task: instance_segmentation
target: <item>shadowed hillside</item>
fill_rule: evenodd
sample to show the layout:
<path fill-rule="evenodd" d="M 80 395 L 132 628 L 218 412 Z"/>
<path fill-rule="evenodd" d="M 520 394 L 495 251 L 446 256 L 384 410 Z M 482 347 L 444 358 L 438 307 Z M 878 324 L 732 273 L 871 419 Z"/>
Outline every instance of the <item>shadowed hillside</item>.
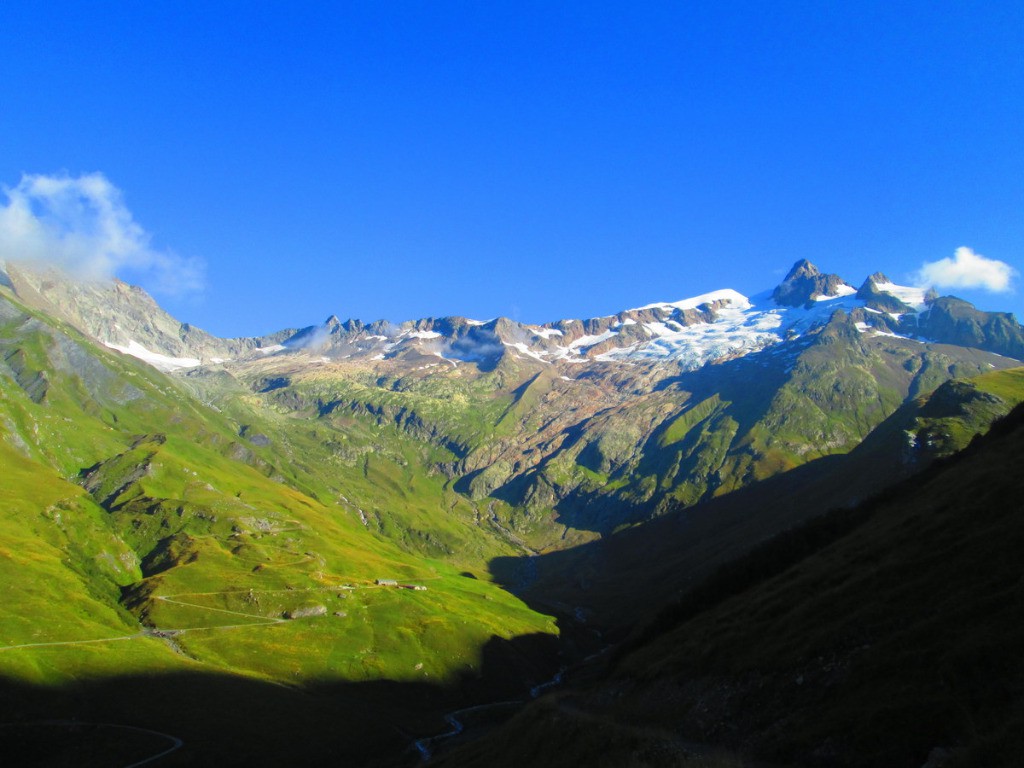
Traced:
<path fill-rule="evenodd" d="M 298 765 L 341 765 L 386 766 L 415 764 L 420 759 L 413 742 L 447 730 L 443 715 L 452 709 L 504 699 L 526 700 L 529 686 L 554 674 L 555 640 L 548 635 L 527 635 L 511 639 L 493 638 L 483 647 L 479 672 L 468 672 L 444 684 L 382 680 L 359 682 L 321 680 L 292 685 L 199 668 L 147 672 L 128 669 L 120 675 L 84 677 L 54 686 L 0 678 L 0 750 L 6 764 L 33 767 L 74 766 L 78 768 L 133 764 L 181 742 L 175 750 L 159 760 L 159 766 L 228 765 L 265 766 Z M 308 655 L 330 654 L 330 647 L 308 647 Z M 1 650 L 7 656 L 23 651 Z"/>
<path fill-rule="evenodd" d="M 1024 748 L 1024 622 L 1020 622 L 1024 598 L 1024 520 L 1019 502 L 1024 492 L 1024 407 L 1019 407 L 961 453 L 855 508 L 836 512 L 776 538 L 720 570 L 668 607 L 618 654 L 598 678 L 550 695 L 494 735 L 445 758 L 443 766 L 519 765 L 569 727 L 581 742 L 601 744 L 603 765 L 675 765 L 703 752 L 694 744 L 727 746 L 736 753 L 784 765 L 843 766 L 920 766 L 1017 765 Z M 577 765 L 572 753 L 546 752 L 545 765 Z"/>

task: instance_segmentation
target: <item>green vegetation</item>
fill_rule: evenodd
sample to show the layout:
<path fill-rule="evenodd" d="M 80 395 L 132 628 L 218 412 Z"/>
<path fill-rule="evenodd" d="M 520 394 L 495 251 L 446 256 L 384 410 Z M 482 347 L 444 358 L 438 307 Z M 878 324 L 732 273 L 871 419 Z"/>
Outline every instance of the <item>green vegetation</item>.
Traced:
<path fill-rule="evenodd" d="M 440 732 L 446 710 L 514 695 L 552 675 L 560 631 L 570 654 L 586 655 L 599 637 L 621 639 L 657 605 L 678 600 L 635 643 L 621 669 L 694 621 L 786 574 L 870 524 L 840 512 L 738 561 L 757 543 L 820 512 L 825 501 L 847 504 L 867 466 L 892 465 L 863 482 L 866 490 L 963 447 L 1024 397 L 1024 372 L 991 370 L 1000 360 L 987 354 L 861 336 L 840 316 L 782 356 L 753 355 L 700 369 L 597 367 L 575 380 L 559 375 L 560 368 L 505 357 L 488 371 L 469 363 L 346 363 L 281 354 L 169 377 L 16 303 L 3 288 L 0 306 L 0 578 L 8 587 L 0 607 L 0 696 L 21 726 L 86 710 L 119 721 L 172 729 L 205 745 L 223 738 L 219 760 L 229 759 L 231 739 L 255 743 L 236 754 L 279 764 L 302 733 L 298 754 L 393 758 L 418 735 Z M 563 724 L 557 747 L 567 759 L 605 764 L 704 765 L 707 755 L 679 740 L 674 721 L 620 718 L 568 695 L 548 714 Z M 763 663 L 735 648 L 725 661 L 688 636 L 687 673 L 745 674 Z M 190 712 L 198 695 L 232 706 L 228 739 Z M 743 609 L 758 621 L 796 610 L 766 599 Z M 529 760 L 536 744 L 503 745 L 506 762 Z M 281 719 L 279 725 L 257 733 L 265 705 Z M 822 653 L 812 637 L 786 639 L 808 653 Z M 696 582 L 729 561 L 736 565 L 692 592 Z M 345 718 L 344 736 L 322 737 L 336 718 Z M 659 674 L 675 675 L 674 654 L 665 652 Z M 527 711 L 513 728 L 538 727 L 536 712 Z M 779 742 L 769 749 L 793 755 L 805 746 Z M 577 743 L 571 735 L 595 731 L 602 739 Z"/>
<path fill-rule="evenodd" d="M 718 715 L 756 734 L 759 748 L 783 760 L 804 759 L 827 742 L 845 765 L 920 765 L 934 746 L 958 751 L 963 764 L 1014 764 L 1020 747 L 1008 734 L 1023 732 L 1018 712 L 1007 705 L 1024 679 L 1018 651 L 1024 639 L 1018 619 L 1020 571 L 1017 554 L 1024 541 L 1024 528 L 1012 502 L 1021 491 L 1016 467 L 1024 456 L 1024 413 L 1019 411 L 958 461 L 942 464 L 864 507 L 840 513 L 770 543 L 720 573 L 651 627 L 647 639 L 622 661 L 615 676 L 664 685 L 666 680 L 694 679 L 693 693 L 730 698 Z M 759 675 L 758 687 L 771 686 L 775 703 L 754 710 L 761 698 L 749 686 Z M 684 702 L 671 717 L 683 718 L 691 705 Z M 643 702 L 644 716 L 657 708 L 653 699 Z M 709 722 L 704 733 L 691 735 L 708 738 L 714 726 Z"/>
<path fill-rule="evenodd" d="M 211 395 L 199 381 L 180 384 L 131 359 L 112 354 L 20 307 L 0 326 L 0 455 L 5 473 L 0 495 L 0 576 L 8 586 L 0 611 L 0 675 L 10 684 L 58 685 L 142 675 L 208 672 L 292 686 L 392 682 L 436 689 L 435 703 L 404 710 L 407 728 L 438 712 L 453 695 L 472 696 L 474 681 L 486 676 L 484 649 L 520 636 L 557 636 L 555 622 L 484 579 L 461 575 L 468 566 L 484 576 L 486 558 L 514 549 L 494 533 L 475 525 L 476 509 L 446 486 L 446 478 L 423 470 L 423 454 L 434 460 L 441 450 L 401 439 L 394 424 L 350 429 L 262 409 L 250 399 L 238 398 L 218 410 L 204 405 L 192 394 Z M 142 699 L 129 722 L 154 722 L 160 704 Z M 404 695 L 398 687 L 372 700 L 386 712 Z M 242 706 L 231 727 L 252 731 L 250 706 Z M 543 679 L 549 663 L 541 653 L 524 679 Z M 83 694 L 100 710 L 113 706 L 101 694 Z M 375 586 L 381 577 L 424 589 Z"/>

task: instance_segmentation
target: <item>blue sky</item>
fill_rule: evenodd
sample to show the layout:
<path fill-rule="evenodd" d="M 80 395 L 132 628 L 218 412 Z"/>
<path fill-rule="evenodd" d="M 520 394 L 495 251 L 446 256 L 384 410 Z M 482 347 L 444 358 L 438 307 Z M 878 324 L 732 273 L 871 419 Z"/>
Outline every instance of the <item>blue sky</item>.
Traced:
<path fill-rule="evenodd" d="M 323 321 L 328 314 L 372 320 L 460 314 L 483 319 L 503 314 L 529 323 L 601 314 L 727 287 L 749 294 L 774 285 L 798 257 L 858 284 L 876 269 L 903 283 L 963 247 L 1024 272 L 1024 6 L 1018 2 L 963 3 L 671 2 L 255 2 L 39 3 L 14 0 L 4 5 L 0 91 L 0 206 L 26 198 L 31 215 L 41 217 L 41 183 L 103 178 L 113 221 L 130 228 L 128 251 L 107 254 L 107 269 L 151 289 L 173 314 L 219 335 L 256 334 Z M 989 308 L 1024 313 L 1018 277 L 1003 292 L 939 287 Z M 101 226 L 63 203 L 49 213 L 63 233 Z"/>

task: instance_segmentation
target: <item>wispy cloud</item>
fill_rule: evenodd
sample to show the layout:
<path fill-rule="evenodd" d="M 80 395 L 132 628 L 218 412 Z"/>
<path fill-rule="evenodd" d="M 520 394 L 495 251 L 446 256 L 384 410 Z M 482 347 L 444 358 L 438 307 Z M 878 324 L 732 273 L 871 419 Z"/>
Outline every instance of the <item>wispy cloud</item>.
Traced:
<path fill-rule="evenodd" d="M 120 270 L 129 269 L 156 292 L 173 295 L 193 293 L 203 289 L 204 267 L 200 260 L 183 258 L 171 252 L 153 249 L 149 234 L 137 223 L 124 203 L 122 193 L 100 173 L 77 176 L 24 175 L 16 187 L 2 187 L 8 202 L 0 204 L 0 260 L 45 262 L 59 267 L 81 279 L 100 280 L 113 278 Z"/>
<path fill-rule="evenodd" d="M 940 288 L 979 289 L 995 292 L 1005 292 L 1011 289 L 1011 281 L 1018 275 L 1017 271 L 1007 263 L 978 254 L 968 247 L 959 247 L 952 258 L 946 258 L 924 264 L 917 274 L 918 284 Z"/>

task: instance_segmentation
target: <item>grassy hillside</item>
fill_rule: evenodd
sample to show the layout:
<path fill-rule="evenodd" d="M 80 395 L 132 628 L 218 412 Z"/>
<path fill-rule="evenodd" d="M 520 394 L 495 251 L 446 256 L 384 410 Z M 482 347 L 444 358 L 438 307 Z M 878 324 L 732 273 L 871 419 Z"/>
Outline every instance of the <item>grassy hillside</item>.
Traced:
<path fill-rule="evenodd" d="M 656 366 L 600 367 L 576 379 L 534 362 L 504 357 L 493 366 L 341 363 L 287 354 L 168 377 L 21 305 L 0 288 L 0 576 L 9 587 L 0 608 L 0 693 L 12 713 L 0 736 L 33 741 L 42 721 L 73 719 L 168 732 L 192 745 L 169 759 L 185 763 L 244 754 L 248 764 L 341 755 L 362 762 L 397 757 L 419 736 L 440 731 L 445 710 L 519 694 L 553 674 L 560 650 L 571 655 L 625 637 L 650 611 L 773 534 L 850 499 L 850 488 L 865 496 L 900 472 L 872 471 L 869 483 L 857 479 L 870 466 L 916 467 L 961 447 L 1024 396 L 1024 376 L 991 369 L 1010 363 L 984 353 L 861 336 L 843 316 L 794 345 L 691 372 Z M 53 724 L 52 741 L 74 761 L 76 736 Z M 625 740 L 649 738 L 640 722 L 607 732 Z M 214 721 L 191 712 L 206 697 L 220 707 Z M 111 761 L 112 731 L 95 764 Z M 987 375 L 943 384 L 952 375 Z M 267 711 L 278 726 L 262 726 Z"/>
<path fill-rule="evenodd" d="M 388 449 L 374 450 L 374 436 L 256 410 L 242 398 L 225 409 L 203 405 L 192 390 L 136 361 L 96 347 L 77 334 L 10 302 L 0 302 L 0 456 L 5 474 L 0 496 L 0 576 L 8 586 L 0 608 L 0 676 L 27 704 L 5 709 L 16 722 L 106 713 L 124 723 L 154 728 L 176 722 L 206 748 L 203 724 L 167 713 L 169 699 L 184 707 L 192 696 L 180 680 L 195 680 L 198 691 L 260 682 L 261 696 L 224 715 L 224 728 L 263 747 L 265 761 L 278 764 L 288 750 L 289 729 L 262 731 L 255 711 L 289 705 L 294 695 L 276 694 L 278 686 L 304 691 L 338 684 L 346 697 L 370 685 L 360 720 L 394 710 L 385 739 L 393 750 L 406 747 L 414 732 L 436 729 L 445 706 L 543 680 L 549 669 L 555 623 L 487 580 L 486 558 L 515 550 L 495 533 L 472 524 L 472 512 L 447 503 L 442 480 L 421 473 Z M 135 699 L 129 715 L 111 697 L 141 685 L 147 679 L 155 695 Z M 344 728 L 355 752 L 380 741 L 379 729 Z M 328 708 L 301 731 L 321 731 L 339 711 Z M 362 442 L 356 462 L 335 446 Z M 520 636 L 546 639 L 519 647 Z"/>
<path fill-rule="evenodd" d="M 986 432 L 991 421 L 1024 400 L 1024 368 L 993 371 L 974 378 L 952 380 L 929 395 L 918 397 L 899 408 L 850 453 L 823 457 L 786 472 L 688 508 L 679 508 L 647 523 L 622 530 L 595 543 L 532 557 L 498 557 L 490 564 L 493 571 L 507 586 L 516 589 L 535 605 L 567 615 L 583 614 L 587 631 L 601 631 L 606 638 L 622 639 L 657 606 L 677 598 L 722 564 L 734 560 L 777 533 L 800 525 L 834 508 L 848 508 L 969 443 L 975 435 Z"/>
<path fill-rule="evenodd" d="M 966 450 L 860 506 L 838 511 L 777 537 L 713 574 L 671 605 L 619 652 L 599 679 L 559 693 L 540 705 L 557 719 L 558 729 L 573 729 L 580 745 L 604 745 L 603 764 L 682 765 L 709 744 L 728 747 L 733 753 L 785 765 L 860 766 L 921 766 L 931 757 L 945 766 L 1017 765 L 1023 748 L 1024 624 L 1020 621 L 1024 524 L 1016 501 L 1024 491 L 1018 467 L 1024 459 L 1024 409 L 1019 407 Z M 442 765 L 510 765 L 509 744 L 522 756 L 552 739 L 552 719 L 526 712 L 494 736 L 449 757 Z M 1006 376 L 981 382 L 989 389 L 999 389 L 1010 381 Z M 547 765 L 574 765 L 555 752 L 548 753 Z"/>

